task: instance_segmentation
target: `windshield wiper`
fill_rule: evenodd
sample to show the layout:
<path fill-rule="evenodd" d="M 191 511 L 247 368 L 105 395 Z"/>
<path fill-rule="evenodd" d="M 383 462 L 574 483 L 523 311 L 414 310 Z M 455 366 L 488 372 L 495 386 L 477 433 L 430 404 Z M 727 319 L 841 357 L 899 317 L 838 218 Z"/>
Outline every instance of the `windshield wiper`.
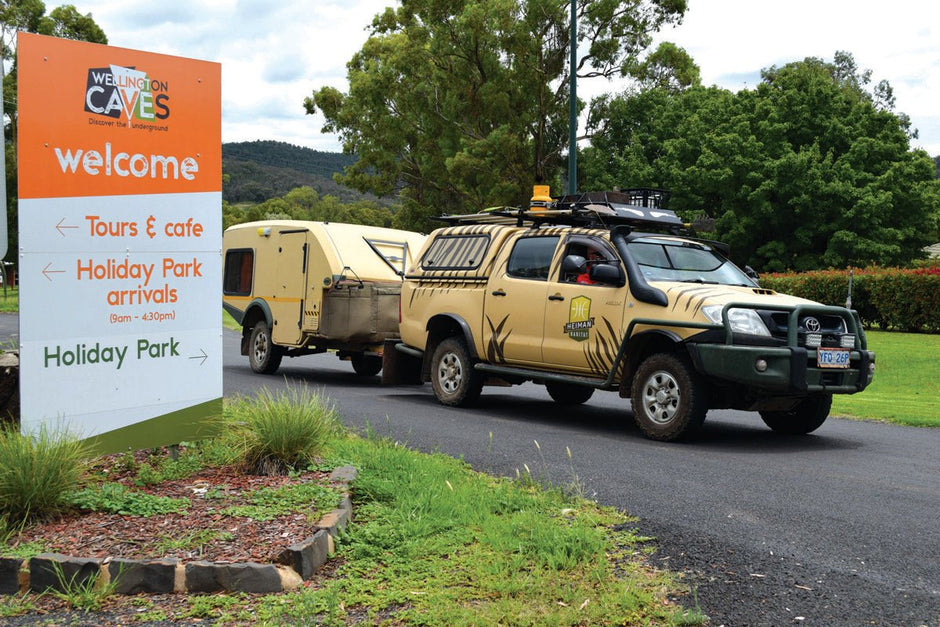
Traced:
<path fill-rule="evenodd" d="M 709 280 L 705 280 L 701 278 L 697 278 L 693 279 L 688 279 L 681 281 L 683 282 L 703 284 L 719 284 L 719 281 Z"/>

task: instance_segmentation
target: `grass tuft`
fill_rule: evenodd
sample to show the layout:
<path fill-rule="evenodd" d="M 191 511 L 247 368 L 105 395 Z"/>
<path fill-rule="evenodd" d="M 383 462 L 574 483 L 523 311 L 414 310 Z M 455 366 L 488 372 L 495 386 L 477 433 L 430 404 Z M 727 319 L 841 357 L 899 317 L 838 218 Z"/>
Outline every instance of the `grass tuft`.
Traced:
<path fill-rule="evenodd" d="M 223 412 L 227 427 L 226 439 L 231 442 L 251 471 L 263 475 L 275 475 L 301 469 L 313 463 L 324 450 L 329 440 L 339 432 L 340 424 L 333 407 L 325 398 L 304 386 L 288 385 L 286 391 L 275 393 L 263 388 L 254 398 L 242 398 L 228 404 Z"/>
<path fill-rule="evenodd" d="M 55 432 L 43 426 L 35 435 L 23 435 L 14 427 L 3 427 L 0 431 L 0 516 L 10 525 L 53 517 L 71 506 L 71 494 L 75 491 L 83 476 L 87 449 L 79 440 L 63 432 Z"/>

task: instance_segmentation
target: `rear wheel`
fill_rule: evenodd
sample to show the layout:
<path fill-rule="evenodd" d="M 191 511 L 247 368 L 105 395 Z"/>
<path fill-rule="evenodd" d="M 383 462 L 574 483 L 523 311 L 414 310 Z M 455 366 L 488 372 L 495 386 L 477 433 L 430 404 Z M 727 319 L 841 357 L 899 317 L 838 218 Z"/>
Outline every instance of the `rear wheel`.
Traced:
<path fill-rule="evenodd" d="M 824 423 L 828 416 L 831 408 L 832 394 L 826 394 L 810 397 L 802 401 L 789 411 L 765 411 L 759 412 L 764 423 L 775 432 L 790 435 L 802 435 L 810 433 L 817 429 Z"/>
<path fill-rule="evenodd" d="M 249 360 L 252 370 L 257 373 L 270 374 L 275 373 L 281 362 L 283 355 L 282 348 L 273 344 L 270 329 L 265 321 L 261 320 L 255 324 L 251 332 L 249 343 Z"/>
<path fill-rule="evenodd" d="M 360 353 L 355 353 L 351 355 L 351 364 L 356 374 L 362 376 L 374 376 L 380 372 L 382 368 L 382 358 L 374 355 L 368 355 Z"/>
<path fill-rule="evenodd" d="M 466 406 L 472 404 L 479 398 L 483 385 L 483 378 L 473 367 L 465 341 L 461 338 L 455 336 L 446 338 L 438 344 L 433 353 L 431 364 L 431 381 L 435 396 L 442 404 L 450 406 Z"/>
<path fill-rule="evenodd" d="M 561 382 L 556 382 L 550 381 L 545 383 L 546 390 L 554 401 L 563 405 L 576 405 L 585 403 L 591 398 L 595 390 L 591 387 L 584 386 Z"/>
<path fill-rule="evenodd" d="M 704 421 L 707 410 L 706 391 L 704 385 L 687 359 L 672 354 L 660 353 L 649 357 L 640 364 L 633 381 L 631 398 L 635 421 L 640 430 L 649 438 L 662 441 L 672 441 L 686 438 L 696 432 Z"/>

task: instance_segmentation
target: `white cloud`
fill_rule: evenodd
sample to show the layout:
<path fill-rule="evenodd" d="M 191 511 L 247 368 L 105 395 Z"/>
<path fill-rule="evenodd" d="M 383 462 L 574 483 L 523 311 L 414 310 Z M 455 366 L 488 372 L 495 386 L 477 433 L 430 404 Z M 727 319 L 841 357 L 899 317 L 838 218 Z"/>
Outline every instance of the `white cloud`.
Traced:
<path fill-rule="evenodd" d="M 261 0 L 77 0 L 78 11 L 91 14 L 108 36 L 111 45 L 221 62 L 223 70 L 223 141 L 275 139 L 322 150 L 340 151 L 338 136 L 321 134 L 322 117 L 305 115 L 301 102 L 315 88 L 326 85 L 345 88 L 346 63 L 362 46 L 373 17 L 395 0 L 329 0 L 304 3 Z M 930 15 L 930 5 L 916 0 L 896 0 L 889 4 L 873 0 L 791 0 L 783 4 L 746 0 L 689 0 L 689 10 L 682 25 L 661 33 L 659 38 L 672 41 L 686 49 L 700 66 L 704 82 L 735 90 L 757 85 L 762 69 L 813 56 L 830 60 L 836 50 L 850 51 L 861 69 L 871 69 L 873 84 L 886 78 L 894 88 L 898 111 L 908 114 L 921 136 L 914 144 L 940 156 L 940 117 L 935 113 L 940 94 L 940 29 Z M 595 83 L 578 88 L 582 98 L 604 91 L 618 91 L 622 86 Z"/>

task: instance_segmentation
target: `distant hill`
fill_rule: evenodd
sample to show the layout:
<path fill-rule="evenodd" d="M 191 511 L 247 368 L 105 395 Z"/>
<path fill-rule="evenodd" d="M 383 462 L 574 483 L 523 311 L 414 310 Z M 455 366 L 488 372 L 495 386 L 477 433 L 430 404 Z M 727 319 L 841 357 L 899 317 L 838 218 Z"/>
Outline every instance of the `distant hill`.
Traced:
<path fill-rule="evenodd" d="M 233 204 L 246 202 L 255 203 L 282 196 L 292 189 L 301 186 L 311 186 L 322 196 L 332 195 L 347 203 L 362 200 L 369 200 L 388 206 L 396 203 L 394 198 L 378 198 L 370 194 L 363 194 L 332 181 L 333 173 L 341 173 L 344 168 L 355 161 L 355 157 L 340 153 L 322 152 L 277 141 L 259 141 L 223 143 L 222 148 L 223 173 L 228 175 L 228 180 L 223 185 L 223 199 Z"/>

